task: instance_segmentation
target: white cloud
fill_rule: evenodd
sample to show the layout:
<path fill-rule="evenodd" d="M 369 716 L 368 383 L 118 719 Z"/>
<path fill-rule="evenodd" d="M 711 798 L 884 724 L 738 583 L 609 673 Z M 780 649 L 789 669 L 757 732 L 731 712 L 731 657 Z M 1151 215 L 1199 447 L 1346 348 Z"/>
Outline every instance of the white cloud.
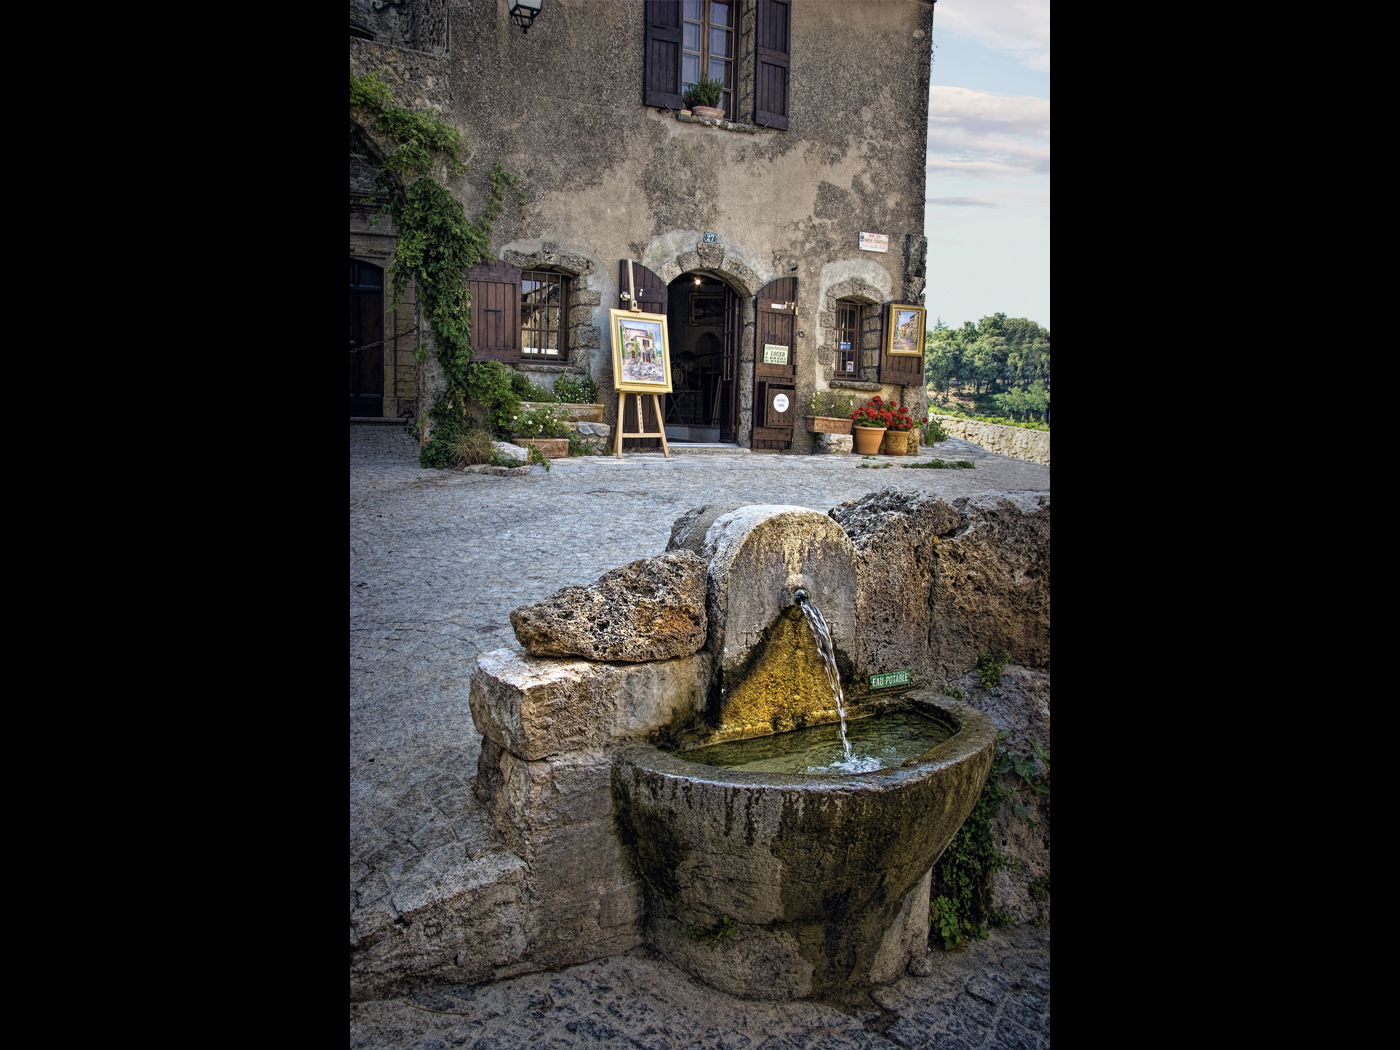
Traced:
<path fill-rule="evenodd" d="M 931 174 L 960 174 L 997 179 L 1049 174 L 1050 100 L 1027 96 L 1005 96 L 948 86 L 932 86 L 930 90 L 927 165 Z"/>
<path fill-rule="evenodd" d="M 926 206 L 973 207 L 998 207 L 995 202 L 968 197 L 941 197 L 926 199 Z"/>
<path fill-rule="evenodd" d="M 1050 68 L 1050 0 L 945 0 L 935 8 L 934 35 L 936 40 L 940 32 L 971 39 L 989 48 L 1012 54 L 1028 68 L 1048 73 Z"/>

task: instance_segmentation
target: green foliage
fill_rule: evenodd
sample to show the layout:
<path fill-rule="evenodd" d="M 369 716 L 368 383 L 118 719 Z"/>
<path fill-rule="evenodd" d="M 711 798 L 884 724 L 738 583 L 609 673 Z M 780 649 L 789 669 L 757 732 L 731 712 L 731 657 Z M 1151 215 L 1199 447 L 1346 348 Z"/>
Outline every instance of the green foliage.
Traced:
<path fill-rule="evenodd" d="M 561 403 L 594 404 L 598 393 L 597 384 L 589 374 L 579 377 L 568 374 L 559 375 L 554 385 L 553 392 Z"/>
<path fill-rule="evenodd" d="M 1029 890 L 1032 899 L 1046 903 L 1050 902 L 1050 874 L 1048 870 L 1030 883 Z"/>
<path fill-rule="evenodd" d="M 991 834 L 992 821 L 1013 792 L 1002 787 L 994 775 L 989 775 L 972 812 L 956 834 L 934 868 L 930 921 L 942 938 L 944 950 L 954 950 L 971 937 L 986 937 L 986 925 L 1005 921 L 1006 916 L 993 911 L 991 882 L 994 874 L 1010 865 L 1006 857 L 997 850 Z"/>
<path fill-rule="evenodd" d="M 519 417 L 521 399 L 516 392 L 512 373 L 500 361 L 470 362 L 464 373 L 461 393 L 464 400 L 474 402 L 482 406 L 489 412 L 491 425 L 500 433 L 508 433 L 512 431 Z"/>
<path fill-rule="evenodd" d="M 979 652 L 977 666 L 982 685 L 989 688 L 995 686 L 1000 680 L 1004 672 L 1005 665 L 1010 656 L 1010 652 L 1004 649 L 997 654 Z"/>
<path fill-rule="evenodd" d="M 559 399 L 553 390 L 536 385 L 532 382 L 528 375 L 521 373 L 510 373 L 510 381 L 512 389 L 521 402 L 557 403 Z"/>
<path fill-rule="evenodd" d="M 550 473 L 550 462 L 536 446 L 525 446 L 527 451 L 527 462 L 532 465 L 538 464 L 544 466 L 546 473 Z"/>
<path fill-rule="evenodd" d="M 962 700 L 964 695 L 960 688 L 953 686 L 949 686 L 945 685 L 944 694 L 956 700 Z"/>
<path fill-rule="evenodd" d="M 842 389 L 822 390 L 814 389 L 807 399 L 807 409 L 809 415 L 848 419 L 855 410 L 857 398 L 854 393 Z"/>
<path fill-rule="evenodd" d="M 414 284 L 434 339 L 433 350 L 442 366 L 446 383 L 446 411 L 436 405 L 429 413 L 437 424 L 462 413 L 468 400 L 469 370 L 472 363 L 470 298 L 461 271 L 489 257 L 490 231 L 501 210 L 507 186 L 517 189 L 522 220 L 526 201 L 518 179 L 497 164 L 492 169 L 487 205 L 476 221 L 468 220 L 460 202 L 427 171 L 435 157 L 444 161 L 451 175 L 463 173 L 461 134 L 455 128 L 428 113 L 406 109 L 395 102 L 388 88 L 373 73 L 363 77 L 350 73 L 350 104 L 353 120 L 372 126 L 390 144 L 376 183 L 376 192 L 387 198 L 380 215 L 387 214 L 396 226 L 397 244 L 390 270 L 394 291 L 393 307 L 398 305 L 410 283 Z M 508 404 L 481 400 L 497 413 L 496 426 L 502 426 L 502 417 L 515 414 Z M 440 447 L 426 458 L 436 465 L 446 455 Z M 427 347 L 419 349 L 420 360 L 426 359 Z"/>
<path fill-rule="evenodd" d="M 931 419 L 922 429 L 922 443 L 929 445 L 948 440 L 950 433 L 935 419 Z"/>
<path fill-rule="evenodd" d="M 564 436 L 569 432 L 564 425 L 567 419 L 566 412 L 548 403 L 535 409 L 526 411 L 519 416 L 513 431 L 516 437 L 524 439 L 556 438 Z"/>
<path fill-rule="evenodd" d="M 685 91 L 682 98 L 683 106 L 688 109 L 698 105 L 710 107 L 719 107 L 723 91 L 723 81 L 719 79 L 711 80 L 703 77 L 690 88 Z"/>
<path fill-rule="evenodd" d="M 972 461 L 962 460 L 951 463 L 946 462 L 939 457 L 928 461 L 902 464 L 906 469 L 975 469 L 975 465 Z"/>
<path fill-rule="evenodd" d="M 568 442 L 568 457 L 580 457 L 588 454 L 588 446 L 584 441 L 582 435 L 576 430 L 571 430 L 567 432 Z"/>
<path fill-rule="evenodd" d="M 722 916 L 720 922 L 708 930 L 704 930 L 692 927 L 687 927 L 684 932 L 692 940 L 703 943 L 707 942 L 711 951 L 717 948 L 721 940 L 725 938 L 736 940 L 738 932 L 737 924 L 726 914 Z"/>

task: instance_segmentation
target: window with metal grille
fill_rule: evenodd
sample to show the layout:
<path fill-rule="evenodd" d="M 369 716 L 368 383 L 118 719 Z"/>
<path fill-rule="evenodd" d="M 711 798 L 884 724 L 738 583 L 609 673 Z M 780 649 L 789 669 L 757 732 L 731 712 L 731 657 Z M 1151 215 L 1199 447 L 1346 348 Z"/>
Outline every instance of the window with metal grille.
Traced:
<path fill-rule="evenodd" d="M 838 377 L 855 378 L 858 372 L 858 356 L 860 335 L 859 328 L 859 307 L 856 303 L 837 301 L 837 369 Z"/>
<path fill-rule="evenodd" d="M 682 0 L 682 15 L 681 89 L 683 94 L 703 77 L 722 81 L 724 88 L 720 104 L 727 118 L 734 117 L 733 98 L 735 42 L 735 3 L 716 0 Z"/>
<path fill-rule="evenodd" d="M 566 316 L 569 278 L 555 272 L 527 270 L 521 272 L 521 359 L 563 361 L 568 357 Z"/>

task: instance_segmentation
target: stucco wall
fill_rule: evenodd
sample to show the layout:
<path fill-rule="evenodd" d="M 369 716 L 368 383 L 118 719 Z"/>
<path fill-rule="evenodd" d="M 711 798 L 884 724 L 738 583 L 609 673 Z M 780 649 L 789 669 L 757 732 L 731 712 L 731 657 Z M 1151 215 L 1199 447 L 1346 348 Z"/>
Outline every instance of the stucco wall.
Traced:
<path fill-rule="evenodd" d="M 591 310 L 599 341 L 590 348 L 590 364 L 612 423 L 616 408 L 607 335 L 607 309 L 621 306 L 616 285 L 618 259 L 675 259 L 697 249 L 702 231 L 715 231 L 726 256 L 765 278 L 798 277 L 795 351 L 798 397 L 828 382 L 816 353 L 823 340 L 821 289 L 824 276 L 860 272 L 895 301 L 921 302 L 923 258 L 906 259 L 906 237 L 922 237 L 931 7 L 905 0 L 796 0 L 791 25 L 789 129 L 739 132 L 679 120 L 676 114 L 642 106 L 644 33 L 642 0 L 550 0 L 526 36 L 510 21 L 505 0 L 467 0 L 450 6 L 450 44 L 445 58 L 351 38 L 351 69 L 378 72 L 402 100 L 442 107 L 441 114 L 464 132 L 468 172 L 448 185 L 472 215 L 483 207 L 494 162 L 523 178 L 529 199 L 524 221 L 508 202 L 492 233 L 492 253 L 516 243 L 564 243 L 600 262 L 581 285 L 600 297 Z M 861 230 L 888 234 L 888 254 L 862 252 L 857 245 Z M 794 449 L 809 450 L 813 435 L 794 430 Z"/>
<path fill-rule="evenodd" d="M 1050 432 L 1034 430 L 934 414 L 930 418 L 935 419 L 953 436 L 969 441 L 989 451 L 1050 467 Z"/>

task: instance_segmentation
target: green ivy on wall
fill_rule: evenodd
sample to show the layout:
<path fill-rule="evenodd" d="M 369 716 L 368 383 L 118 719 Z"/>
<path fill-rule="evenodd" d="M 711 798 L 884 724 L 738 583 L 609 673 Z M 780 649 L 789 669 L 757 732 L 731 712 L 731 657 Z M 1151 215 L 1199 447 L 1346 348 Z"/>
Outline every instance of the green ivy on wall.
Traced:
<path fill-rule="evenodd" d="M 381 134 L 391 145 L 383 159 L 375 190 L 388 199 L 380 214 L 387 214 L 396 227 L 397 244 L 390 270 L 396 308 L 410 283 L 416 283 L 419 301 L 433 332 L 433 348 L 444 372 L 446 391 L 428 412 L 439 422 L 448 414 L 460 419 L 467 399 L 473 354 L 471 343 L 471 305 L 462 270 L 483 260 L 494 261 L 488 252 L 491 229 L 502 208 L 507 186 L 517 190 L 521 219 L 525 216 L 525 196 L 518 177 L 505 171 L 498 161 L 492 169 L 488 202 L 478 219 L 469 221 L 460 202 L 429 171 L 434 159 L 442 159 L 451 175 L 464 173 L 462 136 L 456 128 L 427 113 L 408 109 L 395 102 L 388 88 L 372 73 L 362 76 L 350 73 L 350 115 Z M 416 351 L 419 360 L 426 360 L 429 350 L 425 345 Z"/>

